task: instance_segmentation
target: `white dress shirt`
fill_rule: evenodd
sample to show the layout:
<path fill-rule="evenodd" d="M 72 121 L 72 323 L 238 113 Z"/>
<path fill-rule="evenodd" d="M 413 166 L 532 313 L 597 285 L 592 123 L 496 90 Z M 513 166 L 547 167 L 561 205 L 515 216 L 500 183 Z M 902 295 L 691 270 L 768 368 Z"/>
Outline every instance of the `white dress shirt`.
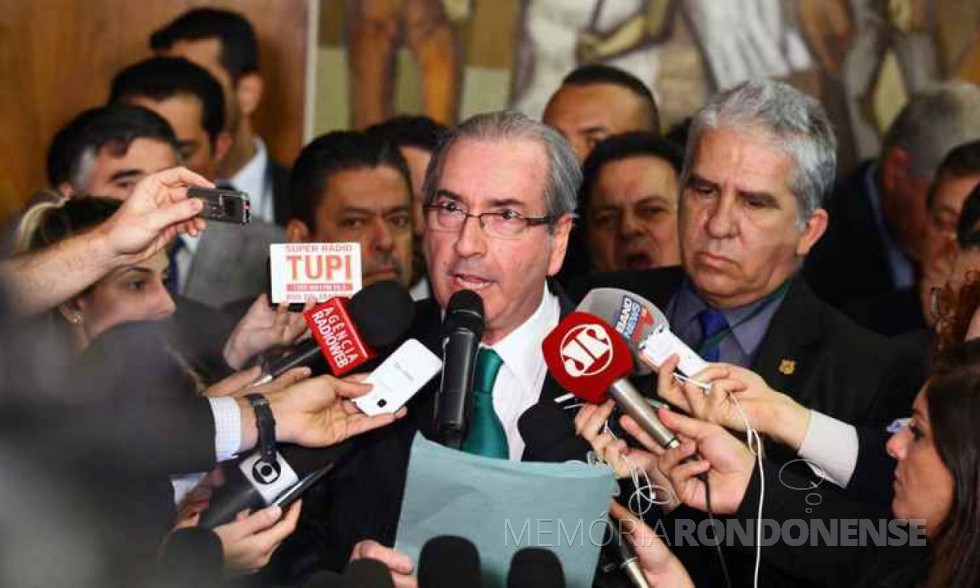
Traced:
<path fill-rule="evenodd" d="M 534 314 L 518 328 L 490 347 L 502 358 L 503 362 L 494 384 L 493 393 L 493 406 L 507 436 L 510 460 L 520 460 L 526 445 L 518 430 L 518 420 L 525 411 L 538 402 L 547 371 L 541 348 L 542 340 L 558 325 L 560 318 L 560 307 L 558 298 L 545 287 L 541 302 Z"/>
<path fill-rule="evenodd" d="M 227 461 L 234 458 L 238 452 L 241 442 L 241 413 L 235 398 L 229 397 L 208 398 L 215 427 L 215 449 L 216 461 L 220 462 Z M 174 500 L 175 504 L 179 503 L 188 493 L 194 489 L 207 474 L 207 472 L 171 476 L 171 480 L 174 490 Z"/>
<path fill-rule="evenodd" d="M 272 179 L 269 175 L 268 154 L 265 144 L 259 137 L 255 137 L 254 141 L 256 152 L 252 159 L 233 176 L 222 180 L 230 184 L 237 190 L 245 192 L 249 195 L 251 216 L 255 219 L 274 224 L 274 200 Z"/>

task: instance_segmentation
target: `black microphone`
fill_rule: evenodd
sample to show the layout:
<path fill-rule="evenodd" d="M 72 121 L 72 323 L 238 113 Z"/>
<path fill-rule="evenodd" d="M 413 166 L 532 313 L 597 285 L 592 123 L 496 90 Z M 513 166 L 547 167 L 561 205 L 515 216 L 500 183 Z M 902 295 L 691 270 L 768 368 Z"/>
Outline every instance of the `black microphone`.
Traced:
<path fill-rule="evenodd" d="M 351 562 L 346 566 L 342 579 L 344 588 L 395 588 L 391 574 L 386 564 L 374 559 L 359 559 Z"/>
<path fill-rule="evenodd" d="M 174 530 L 165 539 L 148 586 L 152 588 L 211 588 L 223 584 L 224 574 L 224 559 L 221 541 L 213 531 L 196 527 Z"/>
<path fill-rule="evenodd" d="M 225 467 L 226 482 L 214 495 L 207 510 L 202 513 L 199 526 L 210 529 L 233 521 L 238 512 L 247 509 L 260 509 L 275 503 L 285 508 L 304 491 L 330 472 L 354 447 L 354 439 L 349 439 L 340 444 L 324 448 L 310 448 L 289 444 L 282 444 L 278 447 L 276 463 L 272 464 L 262 461 L 258 451 L 239 459 Z"/>
<path fill-rule="evenodd" d="M 481 571 L 479 555 L 473 543 L 462 537 L 445 535 L 433 538 L 426 542 L 419 555 L 418 580 L 420 588 L 456 588 L 460 586 L 481 586 Z"/>
<path fill-rule="evenodd" d="M 377 349 L 391 345 L 400 339 L 409 329 L 414 318 L 415 306 L 410 294 L 395 281 L 382 281 L 367 287 L 355 294 L 350 300 L 347 311 L 353 324 L 345 326 L 351 336 L 370 348 Z M 328 362 L 322 361 L 323 351 L 314 337 L 293 347 L 287 355 L 269 363 L 264 367 L 263 376 L 255 384 L 265 383 L 296 367 L 309 367 L 326 363 L 328 373 L 335 375 Z M 357 366 L 351 366 L 346 372 Z"/>
<path fill-rule="evenodd" d="M 327 570 L 322 570 L 310 576 L 302 586 L 302 588 L 342 588 L 346 586 L 341 575 Z"/>
<path fill-rule="evenodd" d="M 526 445 L 524 461 L 554 462 L 577 461 L 584 461 L 591 448 L 590 444 L 575 432 L 573 419 L 561 406 L 549 399 L 544 399 L 529 408 L 518 420 L 518 427 L 520 434 Z"/>
<path fill-rule="evenodd" d="M 507 588 L 565 588 L 565 578 L 561 564 L 556 555 L 547 549 L 530 547 L 519 550 L 513 556 L 507 578 Z"/>
<path fill-rule="evenodd" d="M 437 442 L 449 447 L 459 449 L 466 434 L 469 418 L 473 380 L 477 355 L 484 328 L 484 311 L 482 299 L 474 291 L 462 290 L 455 293 L 448 302 L 443 327 L 443 367 L 441 383 L 435 402 L 435 428 Z"/>

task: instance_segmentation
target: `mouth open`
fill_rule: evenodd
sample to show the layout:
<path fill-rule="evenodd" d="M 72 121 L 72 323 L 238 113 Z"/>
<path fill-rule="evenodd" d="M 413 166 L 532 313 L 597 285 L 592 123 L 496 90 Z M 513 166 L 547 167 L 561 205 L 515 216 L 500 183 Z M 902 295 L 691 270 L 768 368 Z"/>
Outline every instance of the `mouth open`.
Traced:
<path fill-rule="evenodd" d="M 454 273 L 452 275 L 454 287 L 455 286 L 461 289 L 467 289 L 477 291 L 484 289 L 490 286 L 493 282 L 473 274 L 461 273 Z"/>
<path fill-rule="evenodd" d="M 653 261 L 650 255 L 644 252 L 627 253 L 626 260 L 626 265 L 628 269 L 645 269 L 653 267 Z"/>

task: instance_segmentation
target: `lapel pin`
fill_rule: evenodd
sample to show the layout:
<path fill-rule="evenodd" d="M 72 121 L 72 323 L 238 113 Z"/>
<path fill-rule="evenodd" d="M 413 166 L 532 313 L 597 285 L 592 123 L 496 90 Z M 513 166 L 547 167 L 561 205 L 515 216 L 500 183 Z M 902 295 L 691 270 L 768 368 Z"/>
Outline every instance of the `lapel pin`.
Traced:
<path fill-rule="evenodd" d="M 778 368 L 779 372 L 785 375 L 791 375 L 795 372 L 796 366 L 796 360 L 782 359 Z"/>

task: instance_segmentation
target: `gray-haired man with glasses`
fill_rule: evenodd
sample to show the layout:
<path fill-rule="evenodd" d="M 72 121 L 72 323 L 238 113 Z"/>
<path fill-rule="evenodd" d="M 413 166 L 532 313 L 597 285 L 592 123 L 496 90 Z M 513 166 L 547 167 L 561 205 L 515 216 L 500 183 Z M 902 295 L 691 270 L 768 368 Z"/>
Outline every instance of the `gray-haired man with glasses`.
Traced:
<path fill-rule="evenodd" d="M 537 402 L 550 402 L 565 392 L 548 376 L 541 350 L 542 340 L 574 306 L 550 279 L 562 266 L 572 225 L 581 175 L 574 151 L 555 130 L 515 112 L 479 114 L 453 129 L 431 158 L 424 185 L 425 230 L 422 241 L 433 298 L 417 303 L 413 335 L 441 356 L 441 311 L 455 292 L 466 289 L 476 292 L 484 302 L 486 324 L 474 378 L 472 415 L 462 450 L 498 459 L 540 459 L 549 448 L 521 437 L 517 420 Z M 301 523 L 298 540 L 304 552 L 288 563 L 294 580 L 309 569 L 311 546 L 317 554 L 316 565 L 341 569 L 349 558 L 375 558 L 387 563 L 399 586 L 414 586 L 413 563 L 388 547 L 393 544 L 402 501 L 410 445 L 416 430 L 432 438 L 433 400 L 439 384 L 438 377 L 409 402 L 408 415 L 398 425 L 364 440 L 357 460 L 348 460 L 326 484 L 324 500 L 307 500 L 303 516 L 314 519 L 315 533 L 307 533 Z M 589 448 L 584 442 L 567 450 L 581 453 L 562 457 L 583 459 Z"/>

